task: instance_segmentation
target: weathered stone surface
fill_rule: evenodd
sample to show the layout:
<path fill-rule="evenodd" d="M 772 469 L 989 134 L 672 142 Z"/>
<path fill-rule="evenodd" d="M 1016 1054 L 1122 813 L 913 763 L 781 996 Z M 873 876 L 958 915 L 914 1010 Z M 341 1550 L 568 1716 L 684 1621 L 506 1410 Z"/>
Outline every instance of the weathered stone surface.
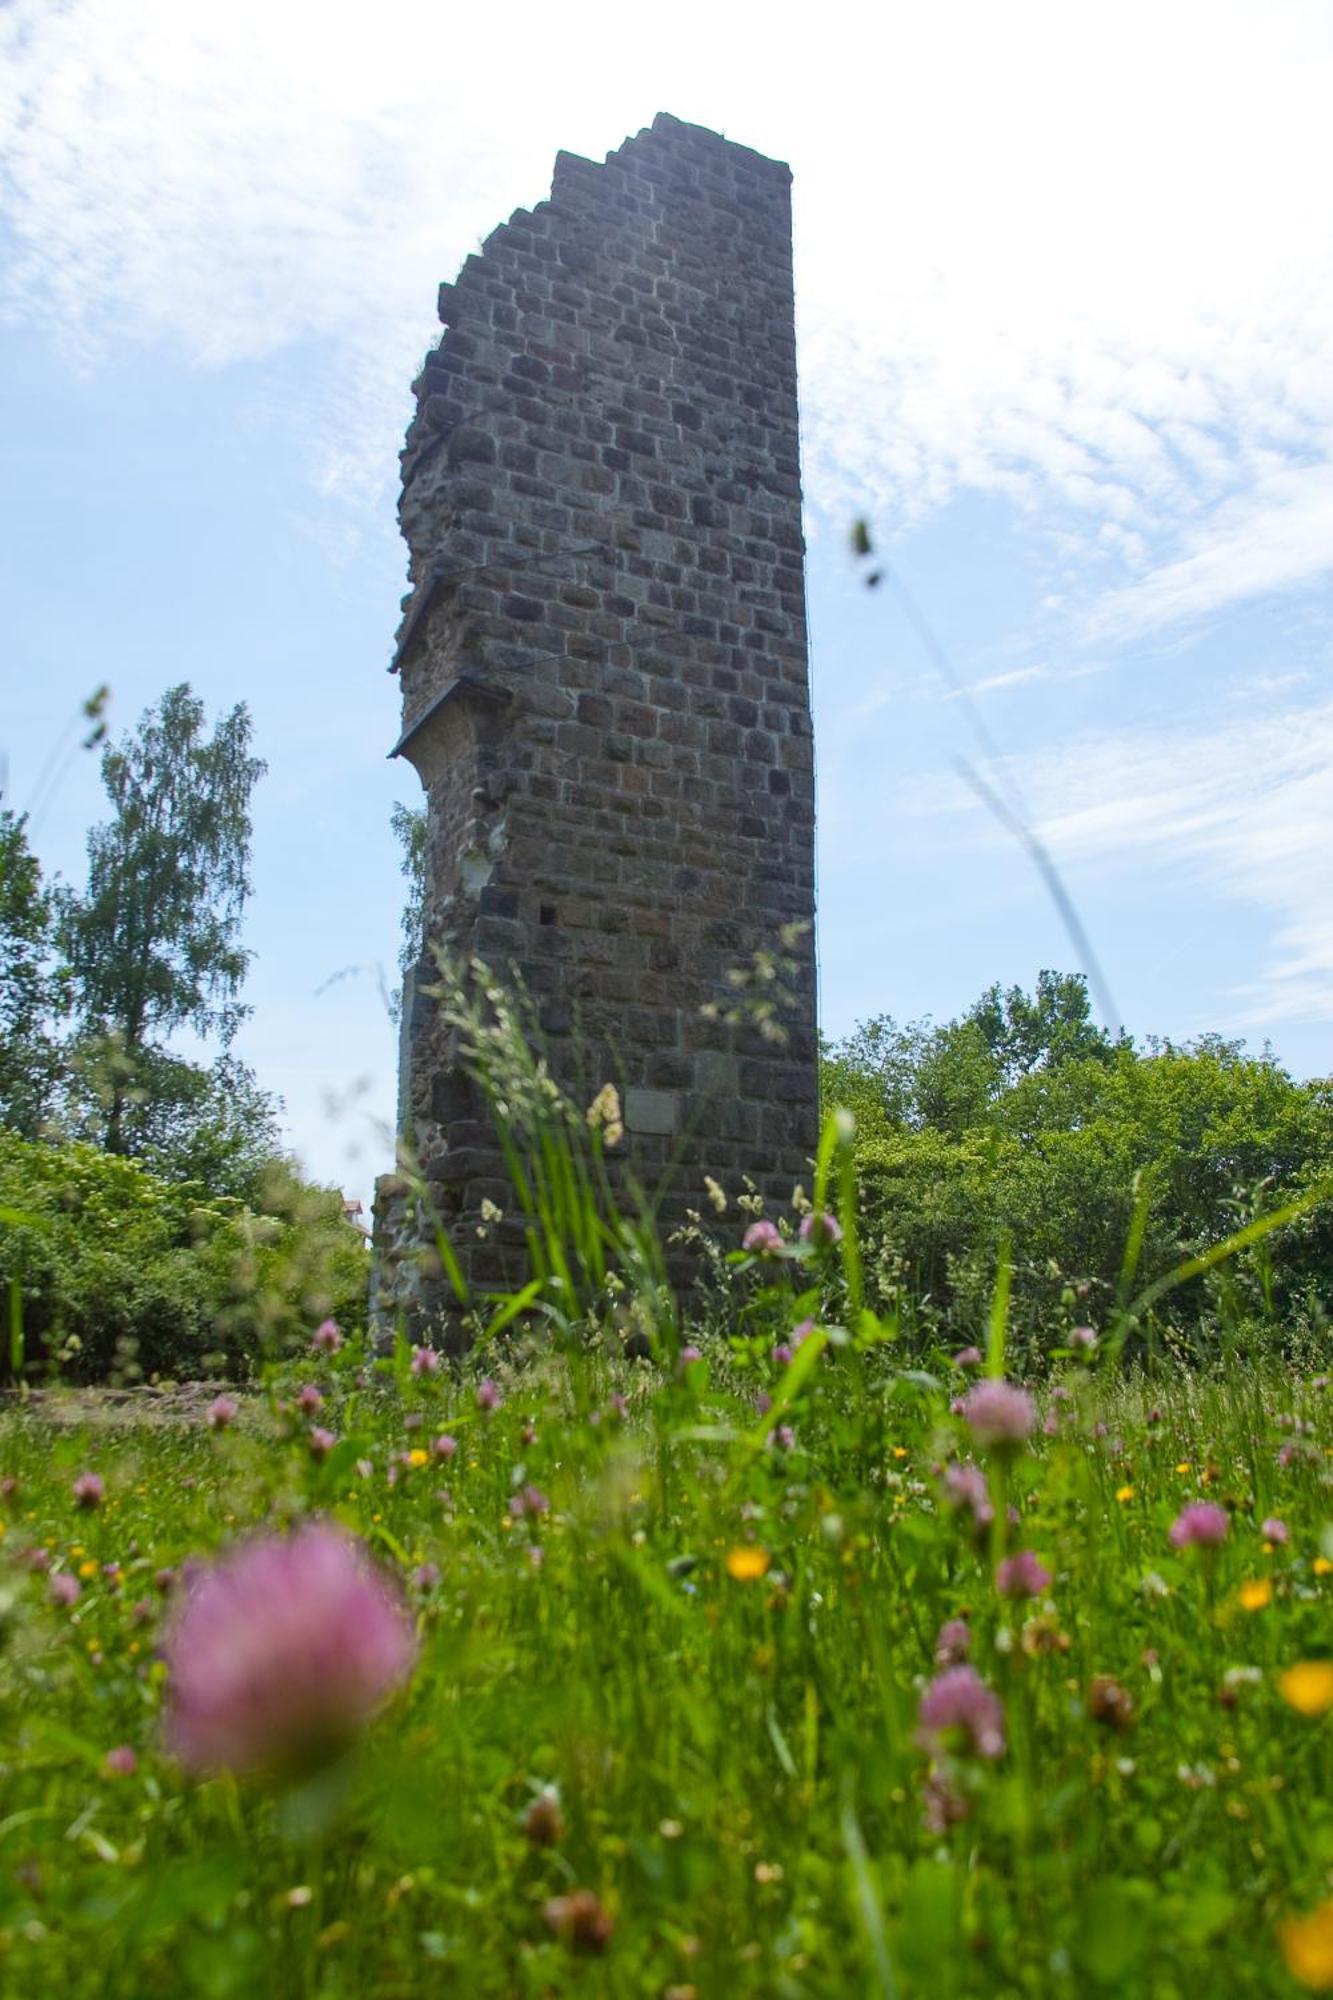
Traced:
<path fill-rule="evenodd" d="M 630 1086 L 624 1099 L 624 1122 L 630 1134 L 665 1136 L 673 1134 L 680 1128 L 680 1097 L 676 1091 Z"/>
<path fill-rule="evenodd" d="M 428 798 L 426 941 L 522 974 L 538 1000 L 556 1074 L 619 1084 L 635 1170 L 649 1181 L 677 1147 L 683 1156 L 671 1203 L 697 1201 L 705 1171 L 734 1186 L 745 1172 L 777 1200 L 805 1173 L 816 1136 L 813 751 L 808 692 L 788 168 L 711 133 L 662 116 L 600 164 L 558 154 L 550 199 L 500 225 L 439 296 L 446 332 L 423 368 L 403 457 L 401 517 L 413 579 L 395 658 L 403 693 L 402 753 L 418 767 Z M 518 1276 L 513 1250 L 473 1226 L 482 1191 L 503 1180 L 454 1074 L 450 1042 L 431 1003 L 425 955 L 404 1037 L 404 1131 L 439 1192 L 462 1265 L 481 1283 Z M 734 1004 L 728 973 L 802 923 L 788 1040 L 741 1037 L 700 1011 Z M 397 1189 L 382 1202 L 384 1246 L 409 1251 L 410 1222 Z M 412 1312 L 426 1309 L 431 1286 L 415 1281 Z"/>

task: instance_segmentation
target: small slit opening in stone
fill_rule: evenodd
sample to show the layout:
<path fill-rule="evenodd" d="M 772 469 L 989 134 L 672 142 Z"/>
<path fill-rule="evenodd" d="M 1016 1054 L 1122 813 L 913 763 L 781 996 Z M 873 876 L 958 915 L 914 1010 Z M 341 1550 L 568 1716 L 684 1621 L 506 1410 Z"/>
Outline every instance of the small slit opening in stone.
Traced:
<path fill-rule="evenodd" d="M 554 925 L 557 921 L 556 905 L 543 903 L 539 908 L 539 923 L 543 926 Z"/>

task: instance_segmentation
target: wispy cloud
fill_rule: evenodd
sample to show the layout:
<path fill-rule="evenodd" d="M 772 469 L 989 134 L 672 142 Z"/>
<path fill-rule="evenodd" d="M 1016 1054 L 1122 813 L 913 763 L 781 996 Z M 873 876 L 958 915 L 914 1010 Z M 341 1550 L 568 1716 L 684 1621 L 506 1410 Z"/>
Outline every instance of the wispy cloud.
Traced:
<path fill-rule="evenodd" d="M 956 689 L 946 690 L 943 699 L 950 701 L 966 700 L 1051 678 L 1053 669 L 1047 664 L 1031 664 L 1023 667 L 995 673 Z"/>
<path fill-rule="evenodd" d="M 1287 468 L 1260 479 L 1251 490 L 1232 498 L 1186 535 L 1186 551 L 1101 601 L 1088 624 L 1099 639 L 1124 639 L 1197 619 L 1237 603 L 1295 586 L 1317 583 L 1333 574 L 1333 462 Z"/>
<path fill-rule="evenodd" d="M 1186 720 L 1168 731 L 1081 735 L 1012 762 L 1011 773 L 1021 785 L 1037 832 L 1062 868 L 1092 861 L 1140 876 L 1149 858 L 1157 885 L 1175 883 L 1184 908 L 1205 896 L 1263 911 L 1270 924 L 1267 958 L 1233 994 L 1235 1022 L 1256 1027 L 1284 1020 L 1333 1020 L 1333 849 L 1327 835 L 1333 820 L 1333 699 L 1299 705 L 1254 707 L 1206 724 Z M 921 798 L 930 811 L 981 813 L 961 786 Z M 986 822 L 985 840 L 1002 840 L 1003 834 Z"/>
<path fill-rule="evenodd" d="M 1120 567 L 1120 587 L 1099 615 L 1105 635 L 1135 634 L 1325 573 L 1333 459 L 1333 384 L 1326 361 L 1333 316 L 1333 48 L 1326 9 L 1280 3 L 1256 15 L 1237 0 L 1160 4 L 892 7 L 875 22 L 790 42 L 757 34 L 752 14 L 681 0 L 670 32 L 605 0 L 479 14 L 417 0 L 382 0 L 373 17 L 304 0 L 235 0 L 219 11 L 159 0 L 14 0 L 0 15 L 0 182 L 11 247 L 0 286 L 3 311 L 50 327 L 87 358 L 108 340 L 171 341 L 202 367 L 270 355 L 298 343 L 317 356 L 300 413 L 318 490 L 354 501 L 391 483 L 409 376 L 432 332 L 432 288 L 509 208 L 542 197 L 558 145 L 599 154 L 664 106 L 791 160 L 795 171 L 809 493 L 837 517 L 868 503 L 889 523 L 920 517 L 964 489 L 1000 494 Z"/>

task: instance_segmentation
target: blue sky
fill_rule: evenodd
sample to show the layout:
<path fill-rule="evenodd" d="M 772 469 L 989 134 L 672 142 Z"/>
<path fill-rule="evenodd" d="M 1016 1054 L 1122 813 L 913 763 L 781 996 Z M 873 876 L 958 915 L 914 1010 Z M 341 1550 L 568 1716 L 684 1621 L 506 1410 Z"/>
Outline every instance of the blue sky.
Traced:
<path fill-rule="evenodd" d="M 557 147 L 598 157 L 665 108 L 793 163 L 819 780 L 822 1005 L 829 1033 L 876 1012 L 949 1018 L 993 979 L 1031 984 L 1040 966 L 1071 967 L 1073 951 L 1030 864 L 958 775 L 965 758 L 1023 806 L 1062 869 L 1130 1030 L 1266 1038 L 1298 1074 L 1333 1071 L 1333 148 L 1333 16 L 1325 5 L 889 6 L 830 17 L 684 2 L 665 18 L 583 1 L 478 19 L 404 0 L 353 17 L 298 0 L 236 0 L 224 11 L 181 0 L 14 0 L 0 15 L 0 738 L 10 803 L 27 806 L 83 695 L 105 679 L 121 729 L 180 678 L 216 709 L 246 700 L 270 771 L 257 795 L 245 1056 L 287 1103 L 290 1137 L 315 1173 L 363 1193 L 388 1161 L 396 1053 L 382 990 L 395 977 L 400 881 L 388 817 L 416 780 L 384 759 L 399 722 L 387 661 L 406 569 L 395 526 L 396 460 L 419 358 L 435 338 L 434 288 L 509 210 L 545 196 Z M 46 867 L 76 878 L 101 795 L 95 760 L 69 755 L 34 824 Z M 860 589 L 846 540 L 860 512 L 930 621 L 970 699 L 943 684 L 892 596 Z"/>

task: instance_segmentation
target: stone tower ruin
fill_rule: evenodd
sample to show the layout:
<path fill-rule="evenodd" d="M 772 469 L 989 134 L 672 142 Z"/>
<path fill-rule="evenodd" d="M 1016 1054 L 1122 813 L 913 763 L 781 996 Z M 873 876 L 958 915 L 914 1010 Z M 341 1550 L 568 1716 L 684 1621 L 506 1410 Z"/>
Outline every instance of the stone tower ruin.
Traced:
<path fill-rule="evenodd" d="M 700 1201 L 705 1172 L 736 1194 L 746 1173 L 777 1204 L 808 1174 L 817 1125 L 812 744 L 808 678 L 788 167 L 664 114 L 601 163 L 559 153 L 550 199 L 512 215 L 439 293 L 444 335 L 424 364 L 402 461 L 401 521 L 412 577 L 393 662 L 403 690 L 399 754 L 417 769 L 428 799 L 424 956 L 405 994 L 399 1119 L 470 1279 L 484 1288 L 521 1281 L 512 1242 L 469 1226 L 484 1195 L 506 1202 L 496 1149 L 429 995 L 435 944 L 522 978 L 537 1005 L 554 1074 L 618 1084 L 635 1172 L 649 1184 L 673 1161 L 667 1218 Z M 725 1020 L 737 989 L 728 976 L 801 925 L 782 1043 Z M 399 1182 L 387 1180 L 377 1200 L 377 1240 L 392 1269 L 412 1231 Z"/>

